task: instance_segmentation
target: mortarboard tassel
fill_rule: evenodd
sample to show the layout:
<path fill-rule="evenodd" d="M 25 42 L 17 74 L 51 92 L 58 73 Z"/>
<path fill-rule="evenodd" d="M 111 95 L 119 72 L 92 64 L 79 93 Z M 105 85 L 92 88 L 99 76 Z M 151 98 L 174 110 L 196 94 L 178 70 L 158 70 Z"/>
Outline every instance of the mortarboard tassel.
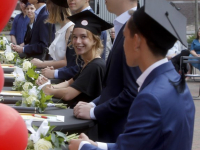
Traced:
<path fill-rule="evenodd" d="M 98 0 L 97 5 L 97 12 L 95 13 L 99 14 L 99 0 Z"/>

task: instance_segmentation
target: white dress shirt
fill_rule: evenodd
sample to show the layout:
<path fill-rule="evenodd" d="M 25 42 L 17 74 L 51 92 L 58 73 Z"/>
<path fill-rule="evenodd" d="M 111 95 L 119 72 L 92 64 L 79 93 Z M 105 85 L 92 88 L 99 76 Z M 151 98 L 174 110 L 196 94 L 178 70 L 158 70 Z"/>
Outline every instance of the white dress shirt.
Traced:
<path fill-rule="evenodd" d="M 152 71 L 153 70 L 157 67 L 163 64 L 168 62 L 168 60 L 169 59 L 165 58 L 163 59 L 162 59 L 156 62 L 147 68 L 140 76 L 137 80 L 138 81 L 136 81 L 139 86 L 138 88 L 138 92 L 139 92 L 142 85 L 146 78 Z"/>
<path fill-rule="evenodd" d="M 46 6 L 46 4 L 43 5 L 36 10 L 35 13 L 35 22 L 37 19 L 37 17 L 40 12 L 42 9 L 42 8 Z"/>
<path fill-rule="evenodd" d="M 127 10 L 126 12 L 125 12 L 117 17 L 114 21 L 113 23 L 114 25 L 115 32 L 115 36 L 116 38 L 118 34 L 124 24 L 128 21 L 131 16 L 129 14 Z M 135 11 L 137 8 L 138 7 L 135 7 L 131 9 Z M 114 39 L 113 46 L 115 41 Z"/>

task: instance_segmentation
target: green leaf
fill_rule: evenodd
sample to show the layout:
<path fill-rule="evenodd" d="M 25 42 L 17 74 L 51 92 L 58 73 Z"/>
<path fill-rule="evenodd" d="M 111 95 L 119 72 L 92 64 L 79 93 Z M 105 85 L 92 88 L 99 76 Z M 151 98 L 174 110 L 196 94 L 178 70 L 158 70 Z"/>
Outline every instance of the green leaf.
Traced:
<path fill-rule="evenodd" d="M 54 133 L 51 134 L 51 139 L 54 144 L 55 142 L 56 137 Z"/>
<path fill-rule="evenodd" d="M 54 144 L 56 148 L 59 148 L 59 141 L 57 137 L 55 135 L 55 140 Z"/>
<path fill-rule="evenodd" d="M 20 101 L 17 101 L 15 105 L 17 106 L 21 106 L 22 102 L 22 100 L 18 100 Z"/>
<path fill-rule="evenodd" d="M 55 132 L 59 138 L 60 137 L 61 137 L 65 139 L 67 137 L 66 134 L 63 133 L 58 131 L 55 131 Z"/>
<path fill-rule="evenodd" d="M 54 148 L 54 150 L 62 150 L 62 148 Z"/>
<path fill-rule="evenodd" d="M 50 126 L 48 133 L 51 133 L 56 126 Z"/>
<path fill-rule="evenodd" d="M 48 136 L 44 137 L 44 139 L 51 142 L 51 134 Z"/>

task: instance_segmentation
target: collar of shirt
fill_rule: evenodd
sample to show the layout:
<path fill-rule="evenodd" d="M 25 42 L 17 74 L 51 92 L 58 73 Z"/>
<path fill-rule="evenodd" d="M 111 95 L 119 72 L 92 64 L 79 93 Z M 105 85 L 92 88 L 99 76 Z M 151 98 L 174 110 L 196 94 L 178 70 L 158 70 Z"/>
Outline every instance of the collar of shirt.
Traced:
<path fill-rule="evenodd" d="M 93 9 L 89 6 L 87 7 L 86 8 L 81 11 L 83 11 Z"/>
<path fill-rule="evenodd" d="M 36 10 L 35 13 L 35 22 L 37 18 L 37 17 L 40 12 L 42 8 L 46 6 L 46 4 L 43 5 Z"/>
<path fill-rule="evenodd" d="M 116 38 L 118 34 L 123 25 L 127 22 L 130 17 L 130 14 L 129 16 L 128 11 L 127 11 L 123 13 L 116 18 L 113 23 L 114 25 L 115 32 L 115 36 Z M 134 7 L 133 9 L 132 7 L 132 10 L 136 10 L 137 8 L 138 7 Z"/>
<path fill-rule="evenodd" d="M 137 80 L 138 81 L 136 81 L 139 86 L 138 88 L 138 92 L 139 92 L 141 87 L 143 83 L 147 77 L 154 69 L 163 64 L 169 61 L 167 60 L 169 59 L 165 58 L 163 59 L 162 59 L 156 62 L 146 69 L 140 76 Z"/>
<path fill-rule="evenodd" d="M 30 28 L 32 29 L 33 25 L 33 23 L 29 24 Z"/>

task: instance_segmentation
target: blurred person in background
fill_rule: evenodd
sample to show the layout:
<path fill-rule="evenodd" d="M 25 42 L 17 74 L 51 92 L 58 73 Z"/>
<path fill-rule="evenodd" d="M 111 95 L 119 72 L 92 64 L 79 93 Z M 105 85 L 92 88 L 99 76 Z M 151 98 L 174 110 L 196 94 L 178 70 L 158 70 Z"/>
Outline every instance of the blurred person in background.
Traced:
<path fill-rule="evenodd" d="M 46 22 L 52 23 L 53 24 L 57 23 L 59 24 L 61 28 L 55 33 L 55 38 L 53 42 L 51 44 L 49 48 L 49 53 L 53 60 L 46 61 L 42 61 L 36 58 L 31 61 L 37 68 L 45 68 L 49 66 L 53 66 L 55 69 L 63 67 L 67 65 L 67 61 L 65 56 L 66 54 L 67 46 L 70 34 L 71 33 L 73 29 L 74 23 L 67 19 L 67 17 L 71 16 L 71 13 L 68 7 L 67 1 L 65 1 L 47 0 L 47 9 L 49 13 L 49 16 Z"/>
<path fill-rule="evenodd" d="M 115 38 L 115 31 L 114 27 L 109 30 L 110 31 L 110 35 L 112 43 L 114 42 Z"/>
<path fill-rule="evenodd" d="M 19 5 L 22 12 L 23 13 L 19 14 L 15 17 L 13 22 L 11 32 L 10 30 L 11 43 L 14 43 L 12 44 L 23 46 L 24 44 L 24 40 L 25 34 L 27 30 L 27 25 L 29 24 L 30 20 L 26 14 L 26 5 L 21 1 L 23 0 L 19 0 Z"/>
<path fill-rule="evenodd" d="M 31 30 L 32 30 L 35 17 L 35 11 L 36 9 L 33 4 L 27 3 L 26 6 L 25 11 L 26 9 L 26 13 L 28 17 L 30 20 L 29 24 L 27 25 L 27 29 L 24 39 L 24 43 L 25 45 L 29 43 L 31 38 Z"/>

